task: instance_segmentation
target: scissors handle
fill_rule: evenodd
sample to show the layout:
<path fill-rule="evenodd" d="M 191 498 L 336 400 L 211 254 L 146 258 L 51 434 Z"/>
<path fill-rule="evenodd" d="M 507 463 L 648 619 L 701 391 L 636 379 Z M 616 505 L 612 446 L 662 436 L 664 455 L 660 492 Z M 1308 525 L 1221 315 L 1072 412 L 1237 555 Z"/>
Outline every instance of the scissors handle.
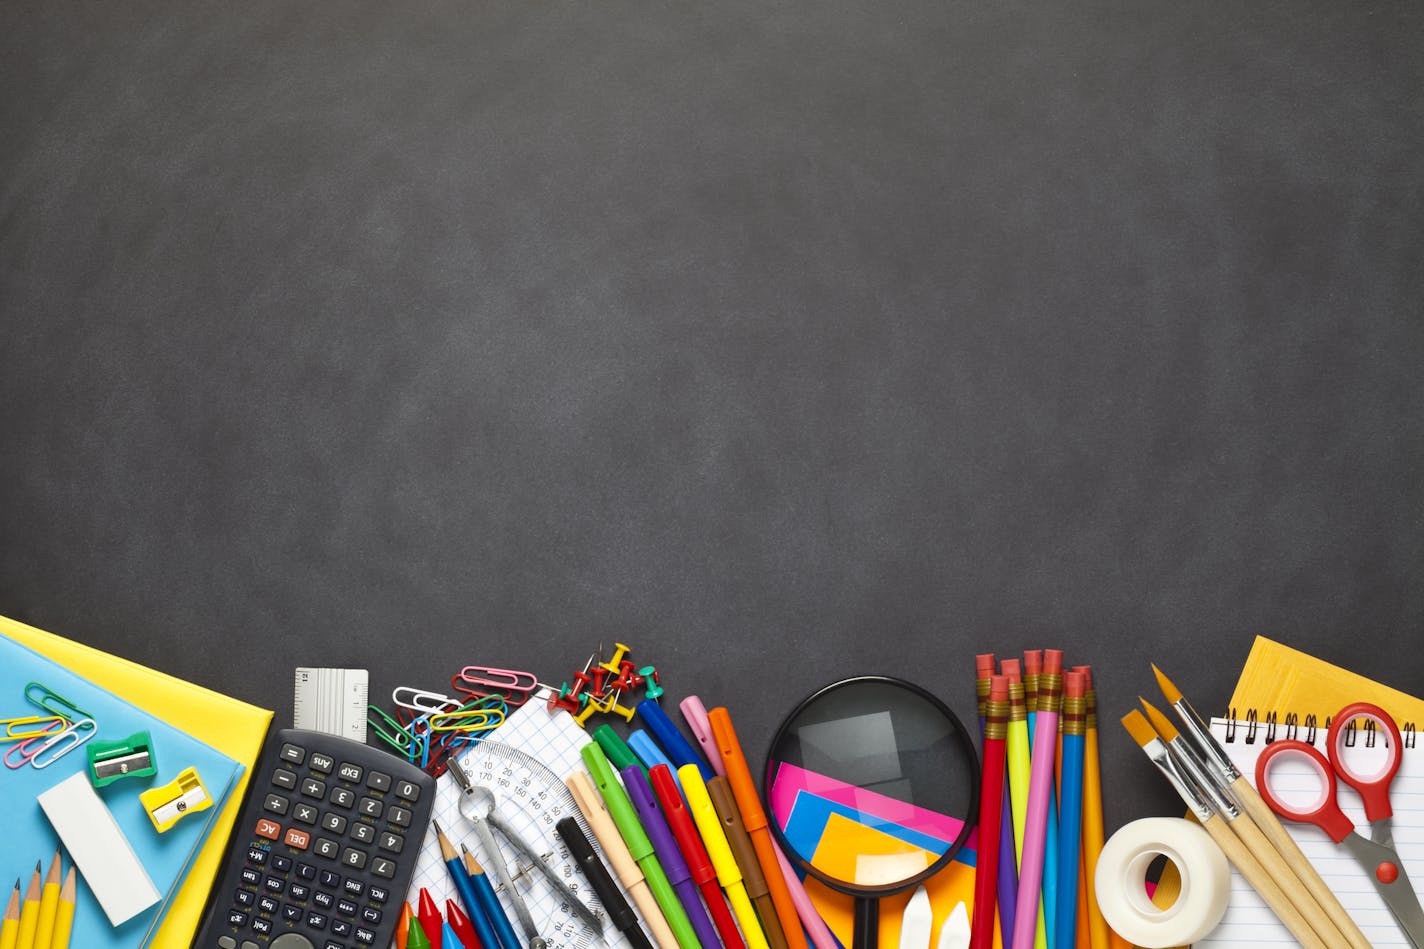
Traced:
<path fill-rule="evenodd" d="M 1327 759 L 1311 745 L 1297 740 L 1283 739 L 1271 743 L 1258 758 L 1256 764 L 1256 787 L 1262 799 L 1279 816 L 1292 821 L 1312 824 L 1324 830 L 1337 845 L 1354 830 L 1354 825 L 1339 808 L 1336 794 L 1335 775 Z M 1321 783 L 1319 795 L 1309 808 L 1296 808 L 1282 800 L 1274 791 L 1269 768 L 1272 762 L 1282 756 L 1293 756 L 1301 758 L 1313 768 Z"/>
<path fill-rule="evenodd" d="M 1390 785 L 1400 766 L 1402 742 L 1400 732 L 1391 717 L 1381 707 L 1368 703 L 1354 703 L 1344 708 L 1332 721 L 1328 735 L 1328 747 L 1331 764 L 1339 778 L 1358 792 L 1362 800 L 1367 819 L 1372 823 L 1393 816 L 1389 796 Z M 1383 768 L 1373 775 L 1362 775 L 1351 769 L 1342 751 L 1349 724 L 1358 718 L 1372 721 L 1385 732 L 1387 755 Z"/>

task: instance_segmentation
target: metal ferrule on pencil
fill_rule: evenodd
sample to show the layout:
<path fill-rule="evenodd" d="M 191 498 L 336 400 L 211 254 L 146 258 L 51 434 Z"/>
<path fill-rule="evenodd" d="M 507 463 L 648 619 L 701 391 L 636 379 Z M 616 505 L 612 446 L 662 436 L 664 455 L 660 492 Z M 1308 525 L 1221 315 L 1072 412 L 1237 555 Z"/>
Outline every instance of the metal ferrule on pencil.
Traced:
<path fill-rule="evenodd" d="M 1182 697 L 1172 705 L 1183 725 L 1182 733 L 1189 737 L 1192 745 L 1211 771 L 1221 778 L 1223 787 L 1228 787 L 1242 775 L 1221 746 L 1211 734 L 1207 726 L 1186 698 Z"/>
<path fill-rule="evenodd" d="M 1187 774 L 1183 772 L 1177 760 L 1169 752 L 1167 745 L 1157 737 L 1141 747 L 1149 758 L 1158 768 L 1172 785 L 1187 806 L 1203 822 L 1214 816 L 1214 810 L 1212 805 Z"/>

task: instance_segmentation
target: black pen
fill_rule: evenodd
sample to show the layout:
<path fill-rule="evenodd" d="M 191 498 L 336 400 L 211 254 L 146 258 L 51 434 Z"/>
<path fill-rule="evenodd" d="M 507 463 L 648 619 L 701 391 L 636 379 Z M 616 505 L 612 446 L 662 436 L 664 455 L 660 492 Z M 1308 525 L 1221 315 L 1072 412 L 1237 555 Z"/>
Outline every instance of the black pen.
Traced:
<path fill-rule="evenodd" d="M 654 949 L 640 925 L 637 917 L 574 818 L 566 817 L 556 823 L 556 830 L 569 849 L 571 855 L 588 880 L 615 927 L 626 935 L 635 949 Z"/>

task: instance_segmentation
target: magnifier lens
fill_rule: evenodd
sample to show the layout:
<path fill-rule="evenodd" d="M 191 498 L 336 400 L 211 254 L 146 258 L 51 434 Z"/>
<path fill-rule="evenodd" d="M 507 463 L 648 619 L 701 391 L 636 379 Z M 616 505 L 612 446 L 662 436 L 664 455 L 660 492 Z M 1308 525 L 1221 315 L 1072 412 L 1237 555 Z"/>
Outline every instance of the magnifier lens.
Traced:
<path fill-rule="evenodd" d="M 953 712 L 931 694 L 907 682 L 881 677 L 860 677 L 826 687 L 801 704 L 778 731 L 769 756 L 766 787 L 770 812 L 787 851 L 830 887 L 864 898 L 892 894 L 916 885 L 946 864 L 965 843 L 977 814 L 978 758 L 971 738 Z"/>

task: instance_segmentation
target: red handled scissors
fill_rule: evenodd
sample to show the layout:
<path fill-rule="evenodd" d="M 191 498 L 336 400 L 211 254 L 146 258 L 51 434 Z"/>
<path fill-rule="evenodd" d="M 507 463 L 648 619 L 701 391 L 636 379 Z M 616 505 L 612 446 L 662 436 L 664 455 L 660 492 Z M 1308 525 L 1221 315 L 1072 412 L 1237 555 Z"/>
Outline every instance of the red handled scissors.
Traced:
<path fill-rule="evenodd" d="M 1402 742 L 1400 733 L 1390 716 L 1377 706 L 1363 702 L 1347 706 L 1333 719 L 1326 738 L 1329 760 L 1311 745 L 1297 740 L 1276 740 L 1256 760 L 1256 785 L 1261 796 L 1275 813 L 1288 820 L 1313 824 L 1352 854 L 1368 875 L 1411 944 L 1417 949 L 1424 949 L 1424 913 L 1393 843 L 1390 786 L 1400 766 Z M 1308 809 L 1300 809 L 1282 801 L 1271 789 L 1270 762 L 1284 754 L 1303 758 L 1318 774 L 1322 782 L 1321 793 Z M 1382 734 L 1386 745 L 1386 760 L 1375 774 L 1361 774 L 1350 766 L 1342 752 L 1349 724 L 1360 719 L 1371 721 Z M 1368 839 L 1358 833 L 1352 821 L 1339 809 L 1336 778 L 1353 788 L 1361 797 L 1371 833 Z"/>

